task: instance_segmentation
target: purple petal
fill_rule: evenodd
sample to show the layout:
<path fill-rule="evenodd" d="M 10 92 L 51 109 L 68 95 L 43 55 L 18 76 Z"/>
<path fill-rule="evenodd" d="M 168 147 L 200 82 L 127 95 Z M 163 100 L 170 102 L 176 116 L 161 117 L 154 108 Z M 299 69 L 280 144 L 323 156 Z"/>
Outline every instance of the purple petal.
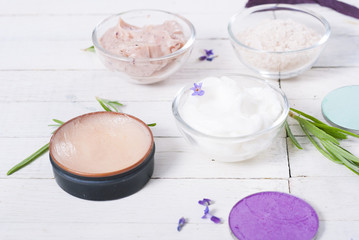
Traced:
<path fill-rule="evenodd" d="M 181 231 L 186 222 L 185 218 L 183 217 L 179 219 L 179 222 L 177 227 L 177 231 Z"/>
<path fill-rule="evenodd" d="M 202 56 L 198 58 L 200 59 L 198 60 L 203 61 L 207 59 L 207 56 Z"/>
<path fill-rule="evenodd" d="M 207 57 L 211 56 L 212 54 L 213 56 L 213 50 L 212 49 L 210 50 L 206 50 L 205 48 L 204 52 L 205 51 Z"/>
<path fill-rule="evenodd" d="M 212 61 L 213 60 L 213 56 L 212 58 L 208 58 L 205 60 L 209 61 Z"/>
<path fill-rule="evenodd" d="M 203 90 L 201 90 L 197 92 L 197 95 L 200 96 L 204 95 L 205 91 Z"/>
<path fill-rule="evenodd" d="M 217 224 L 221 223 L 221 219 L 215 216 L 213 216 L 209 219 L 212 221 Z"/>
<path fill-rule="evenodd" d="M 204 211 L 204 216 L 203 214 L 202 219 L 206 219 L 208 217 L 209 213 L 209 208 L 207 205 Z"/>
<path fill-rule="evenodd" d="M 206 206 L 211 205 L 211 200 L 206 198 L 203 198 L 203 200 L 199 200 L 198 203 L 201 205 Z M 203 91 L 202 96 L 204 93 L 204 91 L 202 90 L 199 92 Z M 202 84 L 201 82 L 200 84 Z"/>

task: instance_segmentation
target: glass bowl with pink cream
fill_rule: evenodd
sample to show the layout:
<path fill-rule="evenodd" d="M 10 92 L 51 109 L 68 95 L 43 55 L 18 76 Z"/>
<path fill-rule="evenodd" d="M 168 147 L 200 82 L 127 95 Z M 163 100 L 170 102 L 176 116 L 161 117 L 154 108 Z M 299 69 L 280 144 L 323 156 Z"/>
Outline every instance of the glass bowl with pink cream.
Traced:
<path fill-rule="evenodd" d="M 133 82 L 141 84 L 149 84 L 161 81 L 169 77 L 178 70 L 187 60 L 191 52 L 195 38 L 195 29 L 191 22 L 185 18 L 176 14 L 160 10 L 139 9 L 124 12 L 109 17 L 100 22 L 93 31 L 92 38 L 96 53 L 101 61 L 109 69 L 121 73 L 122 77 Z"/>
<path fill-rule="evenodd" d="M 297 76 L 311 68 L 317 60 L 329 38 L 331 32 L 329 24 L 323 17 L 311 11 L 295 6 L 284 4 L 267 4 L 245 9 L 232 17 L 228 25 L 228 29 L 229 37 L 235 53 L 241 62 L 260 76 L 271 79 L 284 79 Z"/>

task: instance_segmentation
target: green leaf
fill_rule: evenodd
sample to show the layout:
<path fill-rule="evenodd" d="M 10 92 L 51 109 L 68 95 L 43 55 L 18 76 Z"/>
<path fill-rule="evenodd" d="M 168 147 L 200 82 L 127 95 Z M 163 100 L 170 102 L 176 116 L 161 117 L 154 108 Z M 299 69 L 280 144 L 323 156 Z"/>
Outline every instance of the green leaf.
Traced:
<path fill-rule="evenodd" d="M 288 137 L 289 137 L 295 146 L 299 149 L 303 149 L 301 145 L 299 143 L 295 137 L 292 133 L 292 132 L 286 120 L 285 122 L 285 126 Z"/>
<path fill-rule="evenodd" d="M 304 119 L 297 116 L 296 117 L 296 118 L 300 123 L 304 125 L 306 129 L 310 132 L 316 137 L 323 140 L 329 140 L 339 145 L 339 144 L 338 140 L 325 132 L 317 127 L 307 120 Z"/>
<path fill-rule="evenodd" d="M 338 159 L 333 157 L 333 156 L 324 150 L 311 136 L 309 132 L 306 128 L 301 122 L 300 125 L 303 131 L 311 142 L 317 149 L 319 152 L 327 158 L 331 160 L 332 161 L 337 163 L 338 161 Z"/>
<path fill-rule="evenodd" d="M 101 105 L 104 109 L 106 111 L 113 112 L 111 111 L 119 112 L 118 109 L 118 107 L 123 106 L 124 106 L 124 105 L 116 101 L 113 101 L 96 97 L 97 100 Z"/>
<path fill-rule="evenodd" d="M 48 151 L 49 147 L 49 143 L 48 143 L 42 147 L 25 159 L 16 165 L 7 172 L 7 174 L 8 176 L 19 170 L 27 165 L 42 155 L 46 152 Z"/>
<path fill-rule="evenodd" d="M 359 135 L 353 133 L 342 129 L 330 126 L 326 124 L 314 123 L 312 124 L 314 124 L 318 127 L 324 129 L 330 129 L 334 131 L 341 132 L 341 133 L 349 135 L 354 137 L 359 138 Z"/>
<path fill-rule="evenodd" d="M 312 116 L 298 110 L 293 108 L 291 108 L 289 109 L 301 115 L 302 116 L 307 118 L 313 121 L 313 122 L 325 124 L 326 123 L 324 123 L 316 118 Z"/>
<path fill-rule="evenodd" d="M 327 141 L 327 143 L 330 147 L 330 149 L 331 149 L 347 159 L 351 160 L 351 161 L 359 163 L 359 158 L 354 155 L 348 151 L 339 146 L 334 144 L 331 142 Z"/>
<path fill-rule="evenodd" d="M 62 121 L 57 119 L 51 119 L 56 123 L 57 123 L 61 125 L 65 123 L 65 122 Z"/>
<path fill-rule="evenodd" d="M 147 124 L 147 126 L 152 127 L 156 126 L 156 123 L 150 123 L 152 124 Z"/>
<path fill-rule="evenodd" d="M 112 110 L 108 107 L 107 107 L 101 98 L 96 97 L 96 99 L 100 104 L 105 111 L 112 112 Z"/>
<path fill-rule="evenodd" d="M 334 151 L 333 154 L 337 154 L 335 155 L 341 160 L 344 165 L 358 175 L 359 175 L 359 166 L 342 156 Z M 334 149 L 330 149 L 331 152 Z"/>
<path fill-rule="evenodd" d="M 85 49 L 83 49 L 83 51 L 94 52 L 95 52 L 95 50 L 94 46 L 91 46 Z"/>

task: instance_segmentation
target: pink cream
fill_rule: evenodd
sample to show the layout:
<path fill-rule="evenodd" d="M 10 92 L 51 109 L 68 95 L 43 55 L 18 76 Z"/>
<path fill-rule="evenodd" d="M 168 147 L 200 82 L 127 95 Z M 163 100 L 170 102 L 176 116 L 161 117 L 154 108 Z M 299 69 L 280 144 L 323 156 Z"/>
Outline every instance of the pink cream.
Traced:
<path fill-rule="evenodd" d="M 103 48 L 114 54 L 125 57 L 137 59 L 158 58 L 172 53 L 180 49 L 185 44 L 185 37 L 181 25 L 175 21 L 166 21 L 160 25 L 147 25 L 141 28 L 127 23 L 120 19 L 118 25 L 106 31 L 104 35 L 101 37 L 100 42 Z"/>
<path fill-rule="evenodd" d="M 95 112 L 97 113 L 86 114 L 73 119 L 66 123 L 56 132 L 51 140 L 50 151 L 55 162 L 62 168 L 70 172 L 78 175 L 96 177 L 109 176 L 122 173 L 132 169 L 142 163 L 153 147 L 153 137 L 149 128 L 140 120 L 130 115 L 106 112 Z"/>
<path fill-rule="evenodd" d="M 122 71 L 132 76 L 141 77 L 160 75 L 167 70 L 175 60 L 181 57 L 165 59 L 157 59 L 173 53 L 182 48 L 186 42 L 186 39 L 181 25 L 175 21 L 166 21 L 162 24 L 158 25 L 146 25 L 142 27 L 133 26 L 120 19 L 118 25 L 115 26 L 107 30 L 99 40 L 101 47 L 111 54 L 117 56 L 115 57 L 110 57 L 106 55 L 103 55 L 105 65 L 110 69 Z M 124 61 L 115 58 L 118 57 L 122 57 L 127 59 L 131 59 L 131 61 Z"/>

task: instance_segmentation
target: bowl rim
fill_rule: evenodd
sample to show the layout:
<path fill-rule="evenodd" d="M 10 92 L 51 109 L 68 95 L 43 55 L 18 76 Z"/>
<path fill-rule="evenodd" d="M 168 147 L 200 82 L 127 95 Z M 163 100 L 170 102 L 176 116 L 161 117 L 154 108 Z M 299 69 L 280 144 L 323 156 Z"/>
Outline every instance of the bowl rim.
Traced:
<path fill-rule="evenodd" d="M 147 158 L 151 155 L 152 150 L 154 147 L 154 139 L 153 134 L 150 128 L 140 119 L 132 115 L 126 113 L 118 112 L 100 111 L 92 112 L 80 115 L 69 120 L 64 123 L 59 127 L 56 130 L 52 135 L 49 144 L 49 154 L 51 157 L 53 162 L 60 168 L 66 172 L 70 173 L 74 175 L 83 177 L 94 178 L 109 177 L 129 172 L 145 163 Z M 103 114 L 112 115 L 123 116 L 131 118 L 146 128 L 150 135 L 151 142 L 149 148 L 141 159 L 131 165 L 127 166 L 126 168 L 118 169 L 108 172 L 91 173 L 78 170 L 69 167 L 64 164 L 56 159 L 52 153 L 54 142 L 58 132 L 63 128 L 70 123 L 80 119 L 87 118 L 92 118 L 98 115 L 105 115 Z"/>
<path fill-rule="evenodd" d="M 331 34 L 331 28 L 329 22 L 322 16 L 312 11 L 305 8 L 295 6 L 288 4 L 265 4 L 256 6 L 247 8 L 235 14 L 231 17 L 227 27 L 228 34 L 232 42 L 236 43 L 238 45 L 254 52 L 262 53 L 279 54 L 284 54 L 301 52 L 316 48 L 316 47 L 324 45 L 328 40 Z M 232 26 L 237 17 L 243 15 L 261 11 L 266 10 L 270 10 L 274 11 L 279 10 L 284 10 L 295 11 L 303 13 L 315 18 L 322 24 L 325 30 L 324 34 L 320 37 L 322 38 L 314 44 L 308 47 L 300 49 L 287 51 L 268 51 L 254 48 L 250 47 L 239 41 L 235 35 L 232 30 Z"/>
<path fill-rule="evenodd" d="M 278 87 L 276 87 L 269 83 L 269 81 L 255 76 L 244 74 L 228 74 L 224 77 L 242 77 L 249 78 L 253 80 L 261 83 L 269 87 L 278 94 L 282 98 L 283 102 L 283 110 L 279 117 L 268 127 L 256 132 L 249 134 L 237 136 L 233 136 L 227 137 L 210 135 L 202 132 L 194 128 L 185 122 L 181 116 L 178 108 L 180 99 L 183 97 L 185 92 L 189 90 L 192 86 L 193 88 L 193 84 L 188 84 L 178 91 L 172 103 L 172 112 L 176 120 L 187 130 L 201 137 L 210 138 L 215 140 L 226 141 L 232 141 L 236 140 L 241 141 L 251 139 L 271 131 L 279 126 L 284 123 L 287 118 L 289 111 L 289 103 L 287 98 L 284 92 Z M 206 78 L 204 78 L 199 82 L 201 82 Z"/>
<path fill-rule="evenodd" d="M 99 49 L 101 53 L 109 57 L 119 60 L 127 62 L 150 62 L 155 61 L 166 60 L 180 55 L 190 49 L 194 45 L 196 35 L 196 31 L 193 24 L 189 20 L 182 16 L 178 14 L 163 10 L 157 9 L 134 9 L 111 15 L 107 17 L 99 22 L 94 29 L 92 33 L 92 40 L 93 44 L 97 52 Z M 103 48 L 98 41 L 97 32 L 101 25 L 110 19 L 120 17 L 126 14 L 138 12 L 143 12 L 145 11 L 155 13 L 159 13 L 174 16 L 180 19 L 186 23 L 190 30 L 190 35 L 188 39 L 184 45 L 178 50 L 170 54 L 161 57 L 151 58 L 142 58 L 140 59 L 125 57 L 118 55 L 112 53 Z"/>

